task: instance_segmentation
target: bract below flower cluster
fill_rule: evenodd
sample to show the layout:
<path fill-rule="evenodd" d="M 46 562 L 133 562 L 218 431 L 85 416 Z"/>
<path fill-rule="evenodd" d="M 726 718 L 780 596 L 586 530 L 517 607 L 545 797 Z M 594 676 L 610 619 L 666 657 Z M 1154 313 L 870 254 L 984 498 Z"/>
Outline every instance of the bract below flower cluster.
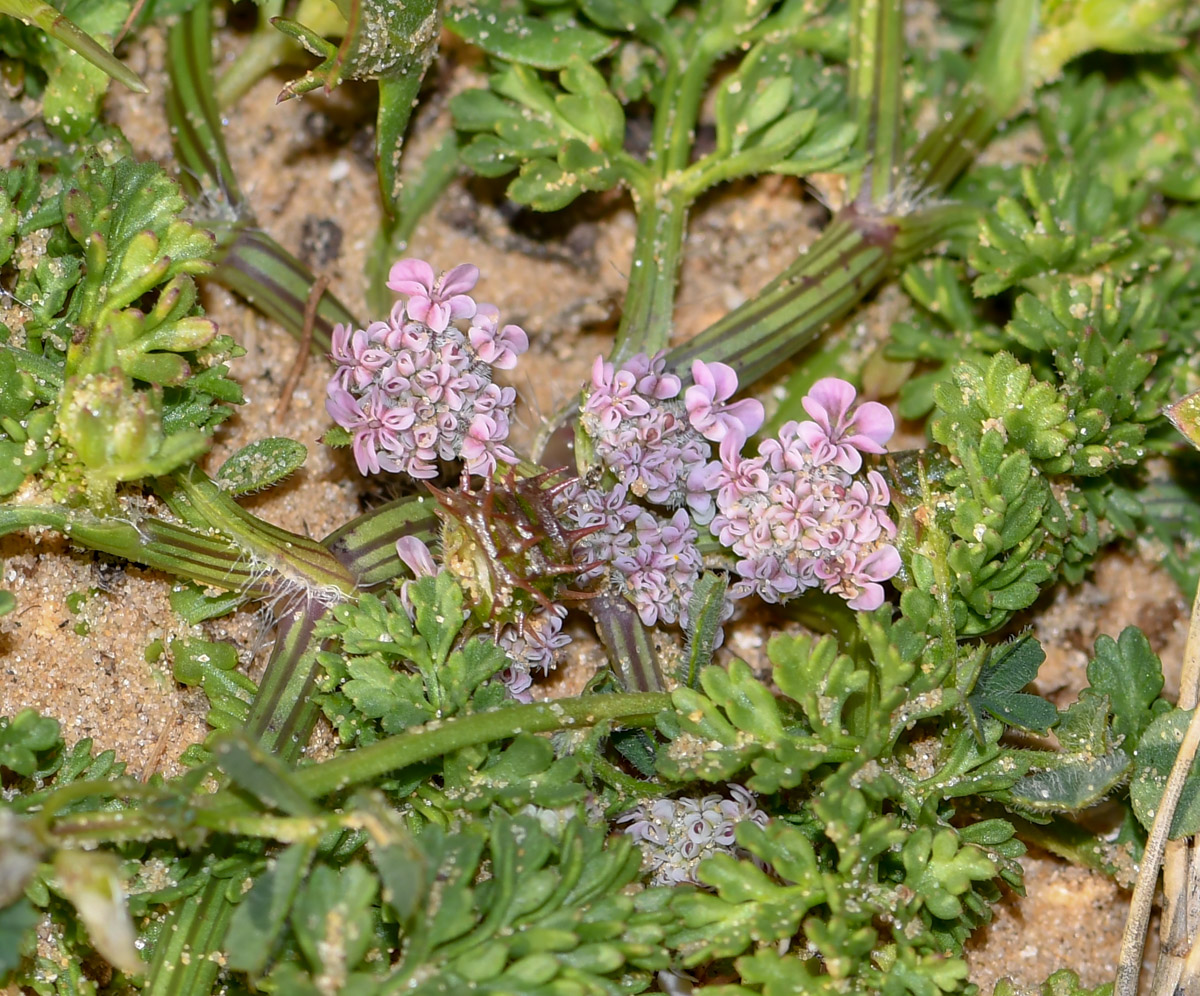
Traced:
<path fill-rule="evenodd" d="M 499 461 L 517 463 L 516 456 L 506 444 L 515 400 L 515 390 L 492 383 L 493 369 L 511 369 L 529 344 L 525 332 L 515 324 L 500 326 L 498 310 L 493 305 L 476 302 L 469 294 L 478 279 L 478 269 L 464 263 L 436 279 L 428 262 L 404 259 L 393 266 L 387 286 L 408 299 L 396 303 L 388 319 L 358 330 L 342 325 L 334 326 L 331 357 L 338 366 L 328 386 L 327 410 L 334 420 L 353 435 L 353 452 L 362 474 L 403 471 L 420 480 L 437 476 L 439 460 L 462 459 L 468 474 L 491 475 Z M 466 332 L 454 325 L 455 321 L 470 323 Z"/>

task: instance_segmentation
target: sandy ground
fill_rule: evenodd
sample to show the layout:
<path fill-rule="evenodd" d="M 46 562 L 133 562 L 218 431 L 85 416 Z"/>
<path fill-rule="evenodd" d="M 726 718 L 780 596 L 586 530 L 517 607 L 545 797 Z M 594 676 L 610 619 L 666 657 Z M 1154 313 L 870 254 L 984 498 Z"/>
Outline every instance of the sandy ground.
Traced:
<path fill-rule="evenodd" d="M 145 659 L 148 644 L 189 634 L 233 640 L 247 669 L 263 664 L 264 627 L 252 612 L 208 623 L 190 631 L 169 609 L 167 577 L 74 549 L 61 537 L 45 534 L 0 539 L 5 586 L 18 597 L 18 611 L 0 623 L 0 715 L 31 705 L 61 718 L 68 740 L 87 736 L 129 761 L 131 773 L 173 772 L 181 749 L 204 736 L 203 696 L 175 684 L 165 661 Z M 533 347 L 513 379 L 526 401 L 522 431 L 527 433 L 575 391 L 614 327 L 632 243 L 633 213 L 616 202 L 546 234 L 546 222 L 506 208 L 488 186 L 456 184 L 417 229 L 411 250 L 442 269 L 469 260 L 484 270 L 479 292 L 529 331 Z M 353 312 L 364 313 L 363 260 L 377 220 L 370 125 L 361 88 L 275 105 L 279 78 L 256 85 L 231 117 L 227 136 L 236 172 L 264 227 L 323 275 Z M 328 369 L 311 362 L 281 426 L 274 416 L 275 399 L 297 352 L 294 341 L 217 287 L 205 290 L 209 312 L 248 349 L 234 367 L 250 402 L 222 431 L 209 461 L 212 469 L 242 444 L 280 431 L 309 444 L 309 462 L 290 482 L 247 501 L 257 515 L 319 538 L 359 511 L 365 491 L 345 454 L 328 451 L 317 442 L 327 425 L 321 401 Z M 1025 860 L 1029 896 L 1006 898 L 994 923 L 971 946 L 972 978 L 986 994 L 1004 974 L 1027 986 L 1061 967 L 1073 967 L 1090 986 L 1112 978 L 1127 901 L 1126 894 L 1101 877 L 1036 853 Z M 685 339 L 752 293 L 813 237 L 823 211 L 792 182 L 772 180 L 738 186 L 704 202 L 693 215 L 679 298 L 677 337 Z M 1104 557 L 1091 580 L 1074 590 L 1053 591 L 1030 621 L 1049 654 L 1039 687 L 1065 703 L 1083 683 L 1087 655 L 1098 634 L 1117 635 L 1126 624 L 1145 628 L 1174 682 L 1182 652 L 1186 610 L 1167 575 L 1133 556 Z M 111 97 L 110 112 L 144 156 L 170 162 L 170 145 L 161 114 L 163 39 L 152 35 L 132 47 L 127 60 L 153 88 L 148 98 Z M 600 661 L 595 643 L 581 638 L 575 662 L 547 687 L 560 695 L 578 690 Z M 895 315 L 900 295 L 884 292 L 878 305 L 856 318 L 854 330 L 867 344 L 881 335 Z M 753 658 L 762 636 L 751 626 L 731 634 L 730 645 Z M 417 153 L 436 118 L 423 121 L 412 146 Z M 67 602 L 72 593 L 85 595 L 77 612 Z"/>

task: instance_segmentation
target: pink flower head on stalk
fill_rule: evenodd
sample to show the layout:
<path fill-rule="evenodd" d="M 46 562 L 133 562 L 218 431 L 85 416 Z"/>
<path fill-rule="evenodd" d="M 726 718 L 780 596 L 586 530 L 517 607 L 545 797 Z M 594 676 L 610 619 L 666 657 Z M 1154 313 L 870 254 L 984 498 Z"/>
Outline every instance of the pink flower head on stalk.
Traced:
<path fill-rule="evenodd" d="M 799 429 L 818 464 L 833 462 L 849 473 L 856 473 L 862 465 L 862 453 L 880 454 L 885 452 L 885 445 L 894 433 L 894 421 L 890 411 L 883 405 L 876 402 L 864 402 L 850 415 L 857 393 L 849 382 L 834 378 L 825 378 L 815 383 L 802 402 L 804 409 L 815 421 L 799 423 Z"/>
<path fill-rule="evenodd" d="M 478 307 L 469 293 L 474 287 L 479 277 L 479 269 L 472 264 L 461 264 L 435 278 L 432 267 L 424 260 L 408 259 L 399 261 L 392 266 L 387 283 L 388 288 L 409 298 L 405 309 L 410 319 L 428 326 L 436 332 L 443 332 L 453 320 L 473 318 Z"/>
<path fill-rule="evenodd" d="M 818 421 L 784 424 L 777 438 L 763 441 L 755 457 L 744 456 L 728 435 L 721 445 L 720 462 L 709 465 L 700 477 L 716 494 L 716 513 L 708 528 L 740 558 L 736 568 L 742 579 L 730 589 L 736 597 L 754 592 L 768 602 L 781 602 L 815 586 L 840 596 L 854 609 L 873 610 L 884 602 L 883 583 L 898 572 L 901 558 L 891 541 L 897 528 L 888 516 L 890 494 L 886 482 L 876 470 L 855 477 L 862 466 L 862 453 L 881 453 L 895 426 L 887 408 L 872 401 L 853 409 L 855 390 L 846 382 L 829 377 L 817 383 L 802 405 Z"/>
<path fill-rule="evenodd" d="M 477 281 L 478 269 L 462 264 L 435 281 L 431 267 L 422 260 L 406 260 L 394 265 L 389 286 L 411 296 L 406 307 L 394 306 L 388 320 L 373 322 L 363 331 L 340 325 L 334 329 L 331 354 L 338 367 L 328 386 L 327 411 L 339 425 L 353 434 L 353 452 L 362 474 L 402 471 L 421 479 L 436 477 L 440 460 L 462 459 L 469 474 L 491 475 L 499 462 L 516 463 L 518 458 L 506 444 L 516 390 L 491 383 L 494 369 L 511 369 L 529 344 L 525 332 L 514 324 L 500 327 L 498 311 L 491 304 L 479 307 L 465 294 Z M 466 333 L 452 322 L 479 316 Z"/>

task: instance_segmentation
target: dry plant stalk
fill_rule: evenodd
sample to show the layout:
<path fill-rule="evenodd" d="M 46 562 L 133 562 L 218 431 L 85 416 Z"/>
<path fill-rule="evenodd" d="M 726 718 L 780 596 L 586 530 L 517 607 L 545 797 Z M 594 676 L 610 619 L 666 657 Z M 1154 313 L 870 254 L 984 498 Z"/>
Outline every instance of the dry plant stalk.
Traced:
<path fill-rule="evenodd" d="M 1196 836 L 1175 840 L 1168 839 L 1182 790 L 1200 745 L 1200 709 L 1196 709 L 1200 693 L 1200 589 L 1191 611 L 1178 700 L 1178 708 L 1194 710 L 1166 785 L 1141 862 L 1122 943 L 1114 996 L 1134 996 L 1138 988 L 1145 936 L 1160 866 L 1163 873 L 1164 902 L 1160 930 L 1161 948 L 1151 985 L 1151 996 L 1189 996 L 1200 993 L 1200 946 L 1196 944 L 1200 920 L 1200 843 Z M 1200 449 L 1200 393 L 1194 394 L 1167 408 L 1166 414 L 1179 431 Z"/>

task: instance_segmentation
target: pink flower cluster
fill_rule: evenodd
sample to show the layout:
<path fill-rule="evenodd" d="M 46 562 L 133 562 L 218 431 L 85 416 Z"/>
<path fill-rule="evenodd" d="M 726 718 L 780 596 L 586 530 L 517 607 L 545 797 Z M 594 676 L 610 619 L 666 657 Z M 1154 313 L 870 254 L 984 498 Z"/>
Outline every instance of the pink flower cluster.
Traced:
<path fill-rule="evenodd" d="M 696 546 L 698 536 L 686 511 L 678 508 L 669 518 L 628 502 L 628 486 L 619 483 L 609 492 L 593 489 L 579 491 L 569 498 L 564 510 L 564 516 L 578 528 L 595 530 L 576 546 L 576 561 L 586 566 L 578 578 L 585 583 L 609 570 L 610 578 L 633 603 L 643 623 L 650 627 L 659 622 L 687 624 L 687 608 L 704 564 Z"/>
<path fill-rule="evenodd" d="M 754 399 L 728 403 L 738 384 L 735 372 L 725 364 L 696 361 L 693 366 L 694 383 L 681 398 L 682 384 L 679 377 L 665 372 L 664 353 L 652 357 L 640 353 L 618 368 L 598 357 L 593 367 L 592 382 L 581 412 L 581 422 L 594 444 L 596 455 L 633 496 L 675 509 L 687 503 L 700 516 L 711 515 L 712 501 L 702 479 L 713 441 L 736 440 L 738 447 L 763 424 L 763 406 Z"/>
<path fill-rule="evenodd" d="M 510 370 L 529 345 L 525 331 L 513 324 L 501 326 L 496 306 L 476 302 L 470 295 L 480 271 L 465 263 L 437 277 L 428 263 L 414 259 L 396 262 L 389 273 L 388 287 L 408 299 L 396 303 L 388 319 L 358 330 L 339 324 L 333 330 L 331 355 L 338 368 L 329 384 L 326 408 L 334 421 L 353 435 L 353 452 L 362 474 L 403 471 L 420 480 L 437 476 L 439 460 L 462 459 L 468 473 L 490 475 L 500 461 L 517 463 L 516 455 L 506 445 L 516 391 L 492 383 L 493 369 Z M 455 326 L 456 321 L 470 324 L 465 331 Z"/>
<path fill-rule="evenodd" d="M 620 482 L 608 496 L 591 490 L 574 504 L 576 525 L 598 529 L 583 545 L 593 561 L 614 567 L 645 623 L 685 621 L 687 599 L 702 567 L 687 519 L 681 509 L 669 523 L 633 503 L 637 499 L 675 509 L 687 504 L 695 522 L 708 523 L 713 534 L 737 555 L 740 580 L 729 591 L 733 598 L 753 593 L 777 603 L 816 586 L 841 596 L 855 609 L 874 609 L 884 601 L 882 582 L 896 575 L 901 560 L 891 541 L 896 529 L 887 514 L 890 496 L 884 477 L 874 470 L 862 476 L 863 453 L 881 454 L 895 427 L 888 408 L 872 401 L 856 406 L 854 386 L 833 377 L 820 380 L 802 402 L 812 420 L 785 424 L 778 438 L 763 442 L 756 457 L 743 456 L 745 441 L 763 425 L 763 407 L 754 400 L 730 401 L 737 389 L 737 374 L 723 363 L 693 363 L 693 385 L 683 392 L 680 378 L 665 371 L 664 357 L 639 355 L 619 368 L 598 357 L 580 418 L 602 466 Z M 711 460 L 713 443 L 718 444 L 720 460 Z"/>
<path fill-rule="evenodd" d="M 895 428 L 888 408 L 872 401 L 854 407 L 856 392 L 848 382 L 828 377 L 815 384 L 802 403 L 813 421 L 785 423 L 777 438 L 762 442 L 755 457 L 742 456 L 740 448 L 722 443 L 719 461 L 705 469 L 704 483 L 715 490 L 717 511 L 709 529 L 738 556 L 737 570 L 743 580 L 732 587 L 735 596 L 755 592 L 768 602 L 780 602 L 816 586 L 845 598 L 852 609 L 873 610 L 885 599 L 881 582 L 893 577 L 900 568 L 899 553 L 891 542 L 896 530 L 887 513 L 891 495 L 882 476 L 873 470 L 861 478 L 862 453 L 882 453 Z"/>

